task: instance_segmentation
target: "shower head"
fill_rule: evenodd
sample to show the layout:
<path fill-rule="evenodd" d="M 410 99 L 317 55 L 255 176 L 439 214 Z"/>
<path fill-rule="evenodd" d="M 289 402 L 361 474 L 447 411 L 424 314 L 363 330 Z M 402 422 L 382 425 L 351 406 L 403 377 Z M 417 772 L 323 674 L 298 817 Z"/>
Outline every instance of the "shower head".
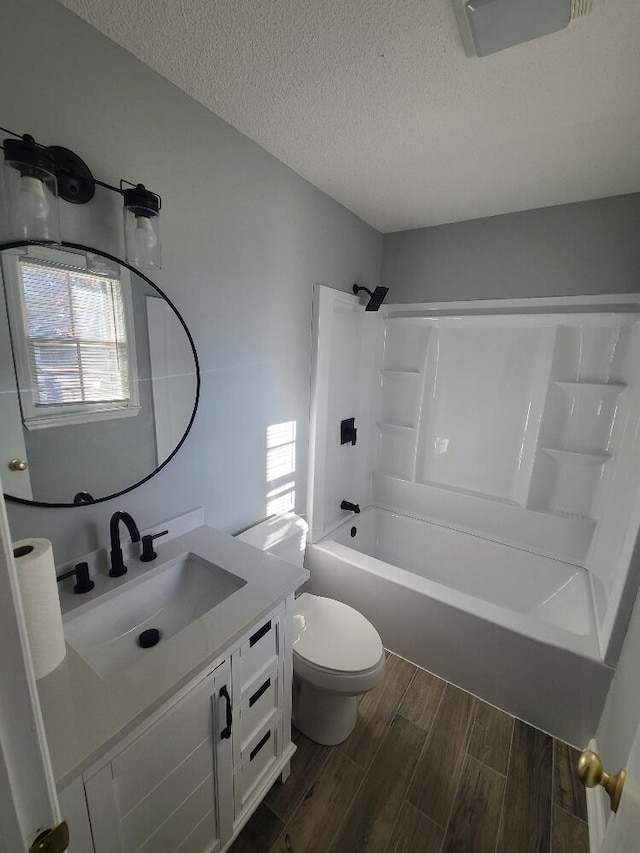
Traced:
<path fill-rule="evenodd" d="M 377 286 L 373 292 L 365 287 L 354 284 L 353 287 L 353 292 L 356 296 L 361 291 L 365 292 L 371 297 L 365 308 L 366 311 L 377 311 L 384 300 L 389 290 L 389 287 Z"/>

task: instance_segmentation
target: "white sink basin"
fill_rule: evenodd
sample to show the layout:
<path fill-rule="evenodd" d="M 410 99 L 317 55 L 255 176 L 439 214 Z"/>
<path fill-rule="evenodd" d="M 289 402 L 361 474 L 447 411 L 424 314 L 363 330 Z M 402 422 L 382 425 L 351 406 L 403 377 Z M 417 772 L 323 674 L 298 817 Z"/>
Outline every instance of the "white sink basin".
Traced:
<path fill-rule="evenodd" d="M 64 620 L 64 632 L 67 643 L 104 679 L 113 678 L 134 663 L 150 653 L 150 649 L 140 647 L 138 640 L 142 631 L 153 628 L 160 632 L 159 648 L 168 639 L 226 599 L 244 585 L 247 581 L 192 553 L 186 553 L 127 585 L 94 606 L 75 616 L 71 614 Z"/>

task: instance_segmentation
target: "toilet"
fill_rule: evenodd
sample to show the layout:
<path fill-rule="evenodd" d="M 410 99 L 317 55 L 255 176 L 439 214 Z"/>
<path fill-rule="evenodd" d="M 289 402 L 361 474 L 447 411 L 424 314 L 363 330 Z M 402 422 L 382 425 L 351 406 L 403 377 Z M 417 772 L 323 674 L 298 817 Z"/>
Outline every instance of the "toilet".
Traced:
<path fill-rule="evenodd" d="M 381 639 L 374 627 L 360 612 L 342 602 L 304 592 L 295 599 L 293 645 L 293 722 L 300 731 L 312 740 L 322 745 L 337 745 L 348 737 L 357 723 L 357 698 L 384 681 L 386 659 Z M 308 527 L 305 521 L 291 512 L 262 522 L 238 535 L 240 539 L 298 565 L 302 565 Z"/>

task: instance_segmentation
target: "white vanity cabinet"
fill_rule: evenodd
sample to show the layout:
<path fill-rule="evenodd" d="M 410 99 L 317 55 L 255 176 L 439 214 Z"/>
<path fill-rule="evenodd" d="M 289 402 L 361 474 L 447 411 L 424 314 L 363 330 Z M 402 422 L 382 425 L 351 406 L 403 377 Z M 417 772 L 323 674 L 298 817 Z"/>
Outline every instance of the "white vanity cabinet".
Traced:
<path fill-rule="evenodd" d="M 279 774 L 286 777 L 293 748 L 290 729 L 292 665 L 291 639 L 289 629 L 293 596 L 259 621 L 229 649 L 224 659 L 205 672 L 82 775 L 95 853 L 223 853 Z M 71 822 L 71 843 L 73 848 L 74 826 Z"/>
<path fill-rule="evenodd" d="M 231 825 L 228 821 L 229 804 L 232 800 L 232 750 L 230 737 L 226 738 L 225 692 L 231 689 L 229 661 L 224 661 L 111 759 L 93 773 L 85 774 L 85 788 L 96 853 L 174 853 L 214 853 L 222 848 Z"/>
<path fill-rule="evenodd" d="M 292 653 L 286 637 L 287 611 L 283 608 L 258 623 L 242 641 L 232 656 L 234 725 L 233 750 L 234 778 L 234 804 L 235 826 L 239 825 L 250 808 L 265 792 L 264 780 L 272 777 L 271 771 L 279 764 L 291 740 L 290 722 L 291 710 L 290 700 L 292 679 L 289 667 Z"/>

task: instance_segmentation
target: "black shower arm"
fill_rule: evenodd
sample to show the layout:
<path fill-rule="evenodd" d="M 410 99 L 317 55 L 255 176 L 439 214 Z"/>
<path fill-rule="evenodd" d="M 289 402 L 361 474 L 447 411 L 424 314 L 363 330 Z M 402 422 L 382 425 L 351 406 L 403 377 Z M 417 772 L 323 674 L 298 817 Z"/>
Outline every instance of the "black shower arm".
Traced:
<path fill-rule="evenodd" d="M 356 295 L 361 291 L 365 292 L 372 298 L 374 294 L 371 290 L 366 287 L 357 285 L 358 284 L 354 284 L 352 289 L 355 296 Z"/>

